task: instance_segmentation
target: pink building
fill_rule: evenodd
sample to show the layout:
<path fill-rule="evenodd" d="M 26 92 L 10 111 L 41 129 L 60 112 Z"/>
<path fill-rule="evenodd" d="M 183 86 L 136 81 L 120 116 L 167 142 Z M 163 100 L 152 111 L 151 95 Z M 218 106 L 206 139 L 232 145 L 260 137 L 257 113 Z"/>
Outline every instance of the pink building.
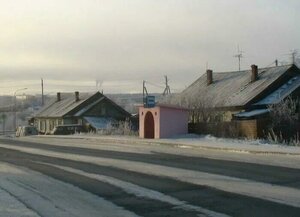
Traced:
<path fill-rule="evenodd" d="M 139 134 L 140 138 L 156 138 L 154 139 L 171 137 L 175 135 L 184 134 L 188 133 L 188 110 L 184 108 L 167 105 L 157 105 L 152 108 L 146 108 L 143 106 L 139 107 Z"/>

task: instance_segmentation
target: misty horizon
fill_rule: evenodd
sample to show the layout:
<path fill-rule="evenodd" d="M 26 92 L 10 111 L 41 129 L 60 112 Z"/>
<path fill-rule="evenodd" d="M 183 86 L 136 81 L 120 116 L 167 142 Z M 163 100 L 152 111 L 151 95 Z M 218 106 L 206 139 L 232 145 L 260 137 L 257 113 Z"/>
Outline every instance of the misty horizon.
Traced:
<path fill-rule="evenodd" d="M 3 31 L 0 37 L 0 57 L 1 89 L 2 95 L 12 95 L 16 89 L 27 87 L 26 93 L 40 93 L 40 79 L 44 78 L 45 94 L 53 94 L 57 92 L 72 92 L 76 90 L 83 92 L 89 92 L 96 91 L 96 79 L 101 84 L 97 89 L 106 93 L 140 93 L 142 89 L 142 81 L 147 80 L 149 92 L 162 92 L 164 84 L 164 75 L 169 76 L 171 92 L 180 92 L 205 72 L 207 67 L 216 72 L 231 71 L 238 71 L 237 50 L 237 45 L 244 51 L 240 69 L 250 69 L 250 64 L 256 64 L 259 68 L 271 66 L 277 58 L 280 64 L 286 64 L 291 63 L 291 51 L 300 47 L 300 31 L 298 23 L 300 16 L 297 10 L 300 6 L 300 2 L 295 0 L 283 1 L 278 0 L 248 1 L 218 1 L 172 0 L 163 1 L 137 0 L 119 1 L 90 1 L 76 0 L 50 1 L 26 0 L 17 3 L 13 1 L 9 2 L 0 0 L 2 6 L 0 10 L 0 20 Z"/>

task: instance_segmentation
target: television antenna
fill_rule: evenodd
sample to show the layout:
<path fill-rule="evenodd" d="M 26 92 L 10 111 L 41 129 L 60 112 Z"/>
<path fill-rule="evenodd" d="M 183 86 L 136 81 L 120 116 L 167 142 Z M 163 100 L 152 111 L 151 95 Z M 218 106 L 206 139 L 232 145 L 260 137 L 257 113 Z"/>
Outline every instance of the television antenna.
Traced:
<path fill-rule="evenodd" d="M 298 50 L 296 49 L 289 51 L 292 53 L 290 53 L 292 61 L 292 64 L 295 64 L 297 55 L 298 54 Z"/>
<path fill-rule="evenodd" d="M 239 44 L 237 47 L 237 54 L 233 56 L 238 59 L 238 63 L 239 71 L 241 70 L 241 60 L 244 56 L 243 55 L 244 51 L 240 50 Z"/>

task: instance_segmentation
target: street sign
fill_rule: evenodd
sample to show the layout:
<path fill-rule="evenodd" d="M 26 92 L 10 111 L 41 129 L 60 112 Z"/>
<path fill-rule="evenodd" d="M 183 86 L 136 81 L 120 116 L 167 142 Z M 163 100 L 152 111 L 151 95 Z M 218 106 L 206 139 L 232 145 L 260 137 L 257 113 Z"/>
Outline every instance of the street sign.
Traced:
<path fill-rule="evenodd" d="M 146 95 L 146 101 L 145 106 L 146 108 L 150 108 L 155 107 L 155 96 L 148 95 L 147 97 Z"/>

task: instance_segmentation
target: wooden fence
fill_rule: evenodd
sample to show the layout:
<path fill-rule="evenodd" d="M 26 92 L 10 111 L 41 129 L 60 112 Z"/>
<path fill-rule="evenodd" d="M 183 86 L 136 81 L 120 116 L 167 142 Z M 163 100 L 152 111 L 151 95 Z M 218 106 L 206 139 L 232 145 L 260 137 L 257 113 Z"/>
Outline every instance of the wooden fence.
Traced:
<path fill-rule="evenodd" d="M 264 133 L 267 131 L 268 125 L 268 120 L 266 119 L 259 119 L 257 120 L 235 120 L 228 122 L 211 122 L 189 123 L 189 133 L 204 134 L 209 134 L 217 137 L 238 138 L 247 138 L 252 139 L 261 138 L 265 137 Z"/>

